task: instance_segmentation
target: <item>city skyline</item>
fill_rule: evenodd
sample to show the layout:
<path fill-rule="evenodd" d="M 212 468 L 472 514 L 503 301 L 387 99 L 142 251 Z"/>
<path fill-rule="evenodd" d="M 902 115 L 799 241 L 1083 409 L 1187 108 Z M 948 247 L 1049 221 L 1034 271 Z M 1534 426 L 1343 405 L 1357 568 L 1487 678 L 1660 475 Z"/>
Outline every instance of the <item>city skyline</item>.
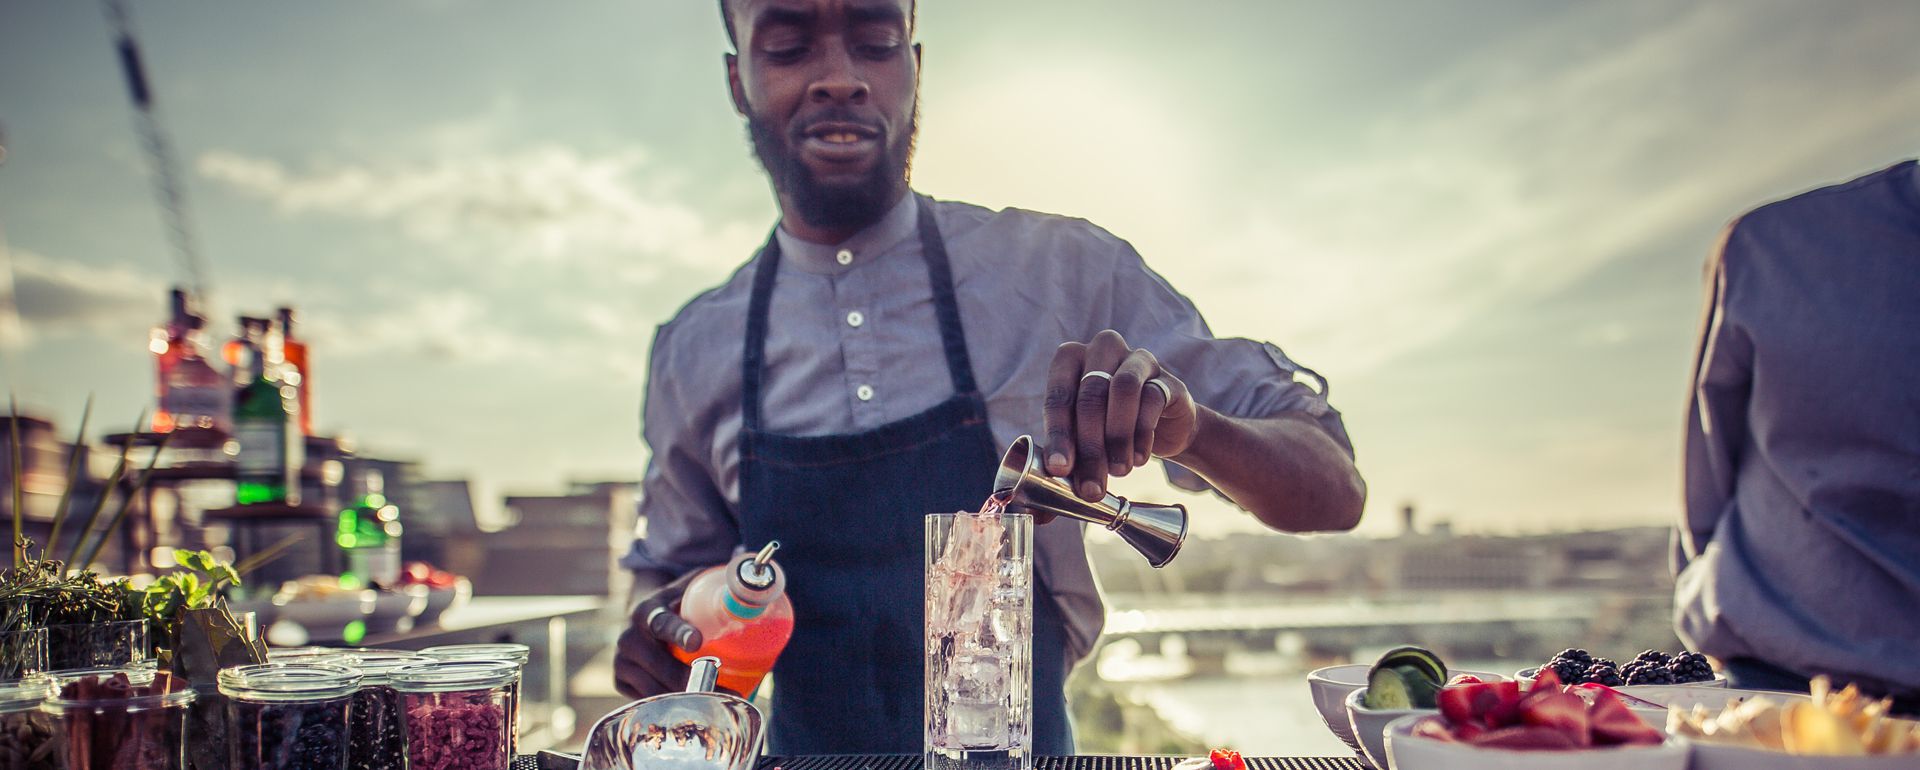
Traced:
<path fill-rule="evenodd" d="M 1700 266 L 1725 222 L 1757 204 L 1881 168 L 1920 151 L 1920 76 L 1906 31 L 1920 25 L 1920 7 L 1907 3 L 1700 2 L 1395 4 L 1057 2 L 921 3 L 919 36 L 926 46 L 916 188 L 939 197 L 1082 216 L 1133 242 L 1153 267 L 1196 303 L 1218 334 L 1271 340 L 1330 379 L 1372 491 L 1363 533 L 1394 533 L 1405 501 L 1463 531 L 1539 531 L 1671 523 L 1679 508 L 1679 454 L 1687 369 L 1700 309 Z M 637 424 L 652 328 L 743 262 L 774 220 L 772 200 L 725 94 L 719 55 L 727 45 L 712 2 L 598 3 L 557 12 L 510 3 L 415 2 L 275 8 L 234 2 L 132 8 L 163 118 L 180 152 L 223 332 L 235 314 L 294 304 L 314 350 L 318 428 L 345 431 L 374 454 L 421 459 L 435 476 L 470 476 L 497 493 L 557 488 L 568 477 L 638 478 L 646 459 Z M 69 431 L 88 392 L 96 394 L 96 426 L 128 422 L 152 396 L 146 337 L 179 275 L 167 250 L 104 19 L 94 4 L 25 0 L 0 8 L 0 118 L 11 153 L 0 170 L 0 221 L 22 325 L 4 334 L 5 386 Z M 1122 493 L 1191 503 L 1200 535 L 1252 528 L 1251 522 L 1138 475 L 1117 485 Z"/>

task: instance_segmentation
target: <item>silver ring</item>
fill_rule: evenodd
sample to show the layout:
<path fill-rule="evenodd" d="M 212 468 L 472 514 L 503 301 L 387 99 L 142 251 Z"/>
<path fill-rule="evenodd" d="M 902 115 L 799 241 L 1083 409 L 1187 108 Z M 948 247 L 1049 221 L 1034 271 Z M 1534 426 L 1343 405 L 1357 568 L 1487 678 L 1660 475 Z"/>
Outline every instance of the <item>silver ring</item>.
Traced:
<path fill-rule="evenodd" d="M 1158 388 L 1163 395 L 1163 401 L 1167 404 L 1171 404 L 1172 398 L 1170 388 L 1161 377 L 1155 377 L 1146 381 L 1145 385 L 1152 386 Z"/>
<path fill-rule="evenodd" d="M 1105 371 L 1093 370 L 1084 373 L 1080 379 L 1082 383 L 1091 378 L 1097 377 L 1111 382 L 1113 375 Z"/>
<path fill-rule="evenodd" d="M 654 622 L 657 617 L 669 611 L 663 606 L 655 606 L 649 613 L 643 622 L 643 627 L 649 630 L 650 632 L 654 630 Z"/>

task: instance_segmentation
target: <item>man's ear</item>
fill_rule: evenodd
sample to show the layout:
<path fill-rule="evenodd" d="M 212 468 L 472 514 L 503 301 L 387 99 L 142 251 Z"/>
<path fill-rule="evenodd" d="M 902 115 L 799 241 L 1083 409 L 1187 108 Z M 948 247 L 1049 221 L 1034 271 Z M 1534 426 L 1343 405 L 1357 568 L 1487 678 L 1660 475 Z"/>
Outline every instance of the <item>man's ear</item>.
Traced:
<path fill-rule="evenodd" d="M 738 56 L 733 53 L 726 53 L 724 57 L 730 96 L 736 113 L 743 117 L 749 116 L 748 102 L 745 96 L 743 86 L 740 78 Z"/>

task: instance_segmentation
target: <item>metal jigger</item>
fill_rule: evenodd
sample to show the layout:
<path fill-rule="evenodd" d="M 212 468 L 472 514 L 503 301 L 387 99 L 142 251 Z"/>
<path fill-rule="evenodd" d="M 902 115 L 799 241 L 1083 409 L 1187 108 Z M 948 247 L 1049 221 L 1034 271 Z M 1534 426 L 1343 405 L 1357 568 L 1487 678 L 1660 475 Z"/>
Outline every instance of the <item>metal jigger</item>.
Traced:
<path fill-rule="evenodd" d="M 1158 569 L 1173 560 L 1183 543 L 1187 527 L 1187 513 L 1184 506 L 1135 503 L 1109 493 L 1098 503 L 1087 502 L 1074 494 L 1070 481 L 1045 474 L 1030 436 L 1022 435 L 1013 441 L 1002 460 L 994 482 L 994 495 L 1008 497 L 1006 505 L 1009 511 L 1042 511 L 1099 525 L 1117 534 Z"/>

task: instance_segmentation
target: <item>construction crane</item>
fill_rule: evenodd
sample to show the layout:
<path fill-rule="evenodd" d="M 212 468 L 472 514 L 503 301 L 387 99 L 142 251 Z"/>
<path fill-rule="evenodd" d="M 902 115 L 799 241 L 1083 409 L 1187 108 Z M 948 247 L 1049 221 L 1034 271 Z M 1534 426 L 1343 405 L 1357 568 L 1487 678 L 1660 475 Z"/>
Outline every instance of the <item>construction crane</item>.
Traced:
<path fill-rule="evenodd" d="M 106 14 L 114 30 L 117 55 L 136 114 L 136 126 L 144 144 L 171 249 L 185 275 L 192 294 L 203 302 L 207 301 L 210 288 L 191 222 L 187 198 L 170 140 L 161 124 L 152 89 L 145 73 L 124 0 L 102 0 Z"/>

